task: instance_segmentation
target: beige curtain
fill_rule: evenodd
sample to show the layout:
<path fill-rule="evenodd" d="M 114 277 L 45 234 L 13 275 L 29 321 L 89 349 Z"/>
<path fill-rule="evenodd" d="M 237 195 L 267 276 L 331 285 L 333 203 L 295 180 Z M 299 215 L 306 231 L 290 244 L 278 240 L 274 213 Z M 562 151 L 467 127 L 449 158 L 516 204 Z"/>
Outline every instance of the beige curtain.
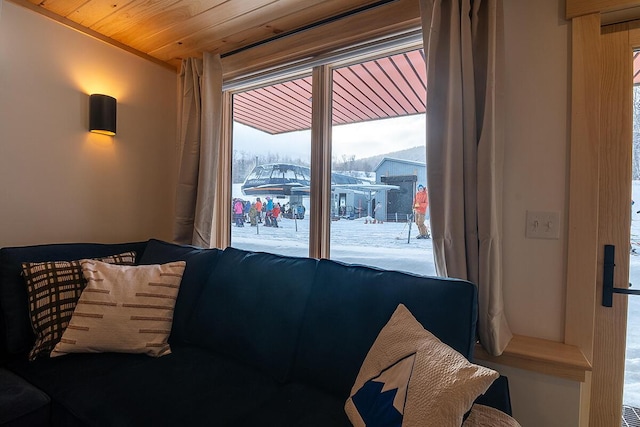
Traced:
<path fill-rule="evenodd" d="M 222 69 L 220 56 L 205 53 L 202 59 L 191 58 L 183 60 L 179 77 L 181 92 L 179 96 L 179 126 L 180 160 L 176 199 L 174 230 L 174 242 L 194 245 L 210 248 L 215 197 L 216 175 L 221 137 L 222 111 Z"/>
<path fill-rule="evenodd" d="M 503 309 L 502 242 L 503 125 L 502 78 L 503 33 L 501 0 L 420 0 L 425 52 L 427 61 L 427 173 L 434 254 L 437 274 L 444 276 L 465 279 L 477 284 L 479 292 L 479 308 L 478 331 L 481 344 L 493 355 L 500 355 L 512 337 Z"/>

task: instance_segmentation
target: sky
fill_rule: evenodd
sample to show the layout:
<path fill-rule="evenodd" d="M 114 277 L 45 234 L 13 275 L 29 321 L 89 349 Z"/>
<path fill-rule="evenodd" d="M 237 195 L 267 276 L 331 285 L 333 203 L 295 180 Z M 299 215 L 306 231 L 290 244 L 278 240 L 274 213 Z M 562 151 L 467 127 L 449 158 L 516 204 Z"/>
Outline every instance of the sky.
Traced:
<path fill-rule="evenodd" d="M 425 145 L 426 134 L 425 125 L 425 114 L 413 115 L 337 126 L 333 126 L 333 138 L 332 157 L 339 159 L 353 155 L 358 159 L 419 146 Z M 276 135 L 271 135 L 244 125 L 234 122 L 233 137 L 233 150 L 260 155 L 271 153 L 276 153 L 294 158 L 310 158 L 310 130 L 292 132 Z"/>

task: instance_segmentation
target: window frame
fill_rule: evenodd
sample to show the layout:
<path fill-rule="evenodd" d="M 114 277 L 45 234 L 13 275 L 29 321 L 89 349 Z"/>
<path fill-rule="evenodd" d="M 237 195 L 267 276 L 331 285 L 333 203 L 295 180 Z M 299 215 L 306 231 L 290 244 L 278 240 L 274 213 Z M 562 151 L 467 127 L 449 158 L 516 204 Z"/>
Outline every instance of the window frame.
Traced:
<path fill-rule="evenodd" d="M 289 69 L 285 67 L 244 79 L 237 79 L 224 86 L 225 99 L 233 100 L 234 94 L 311 75 L 312 83 L 311 162 L 310 160 L 311 178 L 310 195 L 312 202 L 310 208 L 309 250 L 308 256 L 315 258 L 330 258 L 330 249 L 331 207 L 333 202 L 331 198 L 332 170 L 332 79 L 334 70 L 356 64 L 414 50 L 423 48 L 421 33 L 413 32 L 397 35 L 381 40 L 375 40 L 345 49 L 332 55 L 325 55 L 321 58 L 317 58 L 307 64 L 301 63 Z M 228 147 L 225 152 L 233 153 L 232 131 L 227 138 L 223 138 L 222 144 Z M 229 128 L 233 129 L 233 106 L 231 102 L 228 109 L 231 113 Z M 222 243 L 221 247 L 231 246 L 231 232 L 228 231 L 229 240 Z M 227 159 L 230 177 L 231 171 L 232 157 Z M 231 230 L 231 213 L 227 222 Z"/>

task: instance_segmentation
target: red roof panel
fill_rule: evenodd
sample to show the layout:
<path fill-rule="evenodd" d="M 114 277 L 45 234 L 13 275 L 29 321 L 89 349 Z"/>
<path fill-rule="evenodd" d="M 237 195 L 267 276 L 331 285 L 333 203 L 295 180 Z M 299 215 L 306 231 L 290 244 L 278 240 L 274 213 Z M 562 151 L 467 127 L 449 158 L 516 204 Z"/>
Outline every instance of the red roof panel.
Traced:
<path fill-rule="evenodd" d="M 352 123 L 385 118 L 424 113 L 426 102 L 426 75 L 423 49 L 413 51 L 335 69 L 333 73 L 333 108 L 332 121 L 334 125 Z M 233 100 L 234 120 L 270 134 L 275 134 L 307 129 L 311 127 L 311 107 L 312 85 L 311 76 L 293 80 L 235 94 Z"/>

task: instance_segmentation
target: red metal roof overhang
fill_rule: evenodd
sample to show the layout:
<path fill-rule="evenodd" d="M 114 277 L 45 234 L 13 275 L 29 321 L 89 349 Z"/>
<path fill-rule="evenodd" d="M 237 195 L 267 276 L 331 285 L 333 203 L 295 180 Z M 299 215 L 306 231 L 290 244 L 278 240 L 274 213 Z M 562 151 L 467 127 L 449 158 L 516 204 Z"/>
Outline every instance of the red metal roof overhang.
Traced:
<path fill-rule="evenodd" d="M 419 49 L 336 69 L 333 72 L 333 112 L 332 123 L 336 125 L 424 113 L 426 104 L 426 76 L 424 50 Z M 310 129 L 312 112 L 312 80 L 310 76 L 234 94 L 233 100 L 233 112 L 235 121 L 271 134 L 277 134 L 294 131 Z"/>

